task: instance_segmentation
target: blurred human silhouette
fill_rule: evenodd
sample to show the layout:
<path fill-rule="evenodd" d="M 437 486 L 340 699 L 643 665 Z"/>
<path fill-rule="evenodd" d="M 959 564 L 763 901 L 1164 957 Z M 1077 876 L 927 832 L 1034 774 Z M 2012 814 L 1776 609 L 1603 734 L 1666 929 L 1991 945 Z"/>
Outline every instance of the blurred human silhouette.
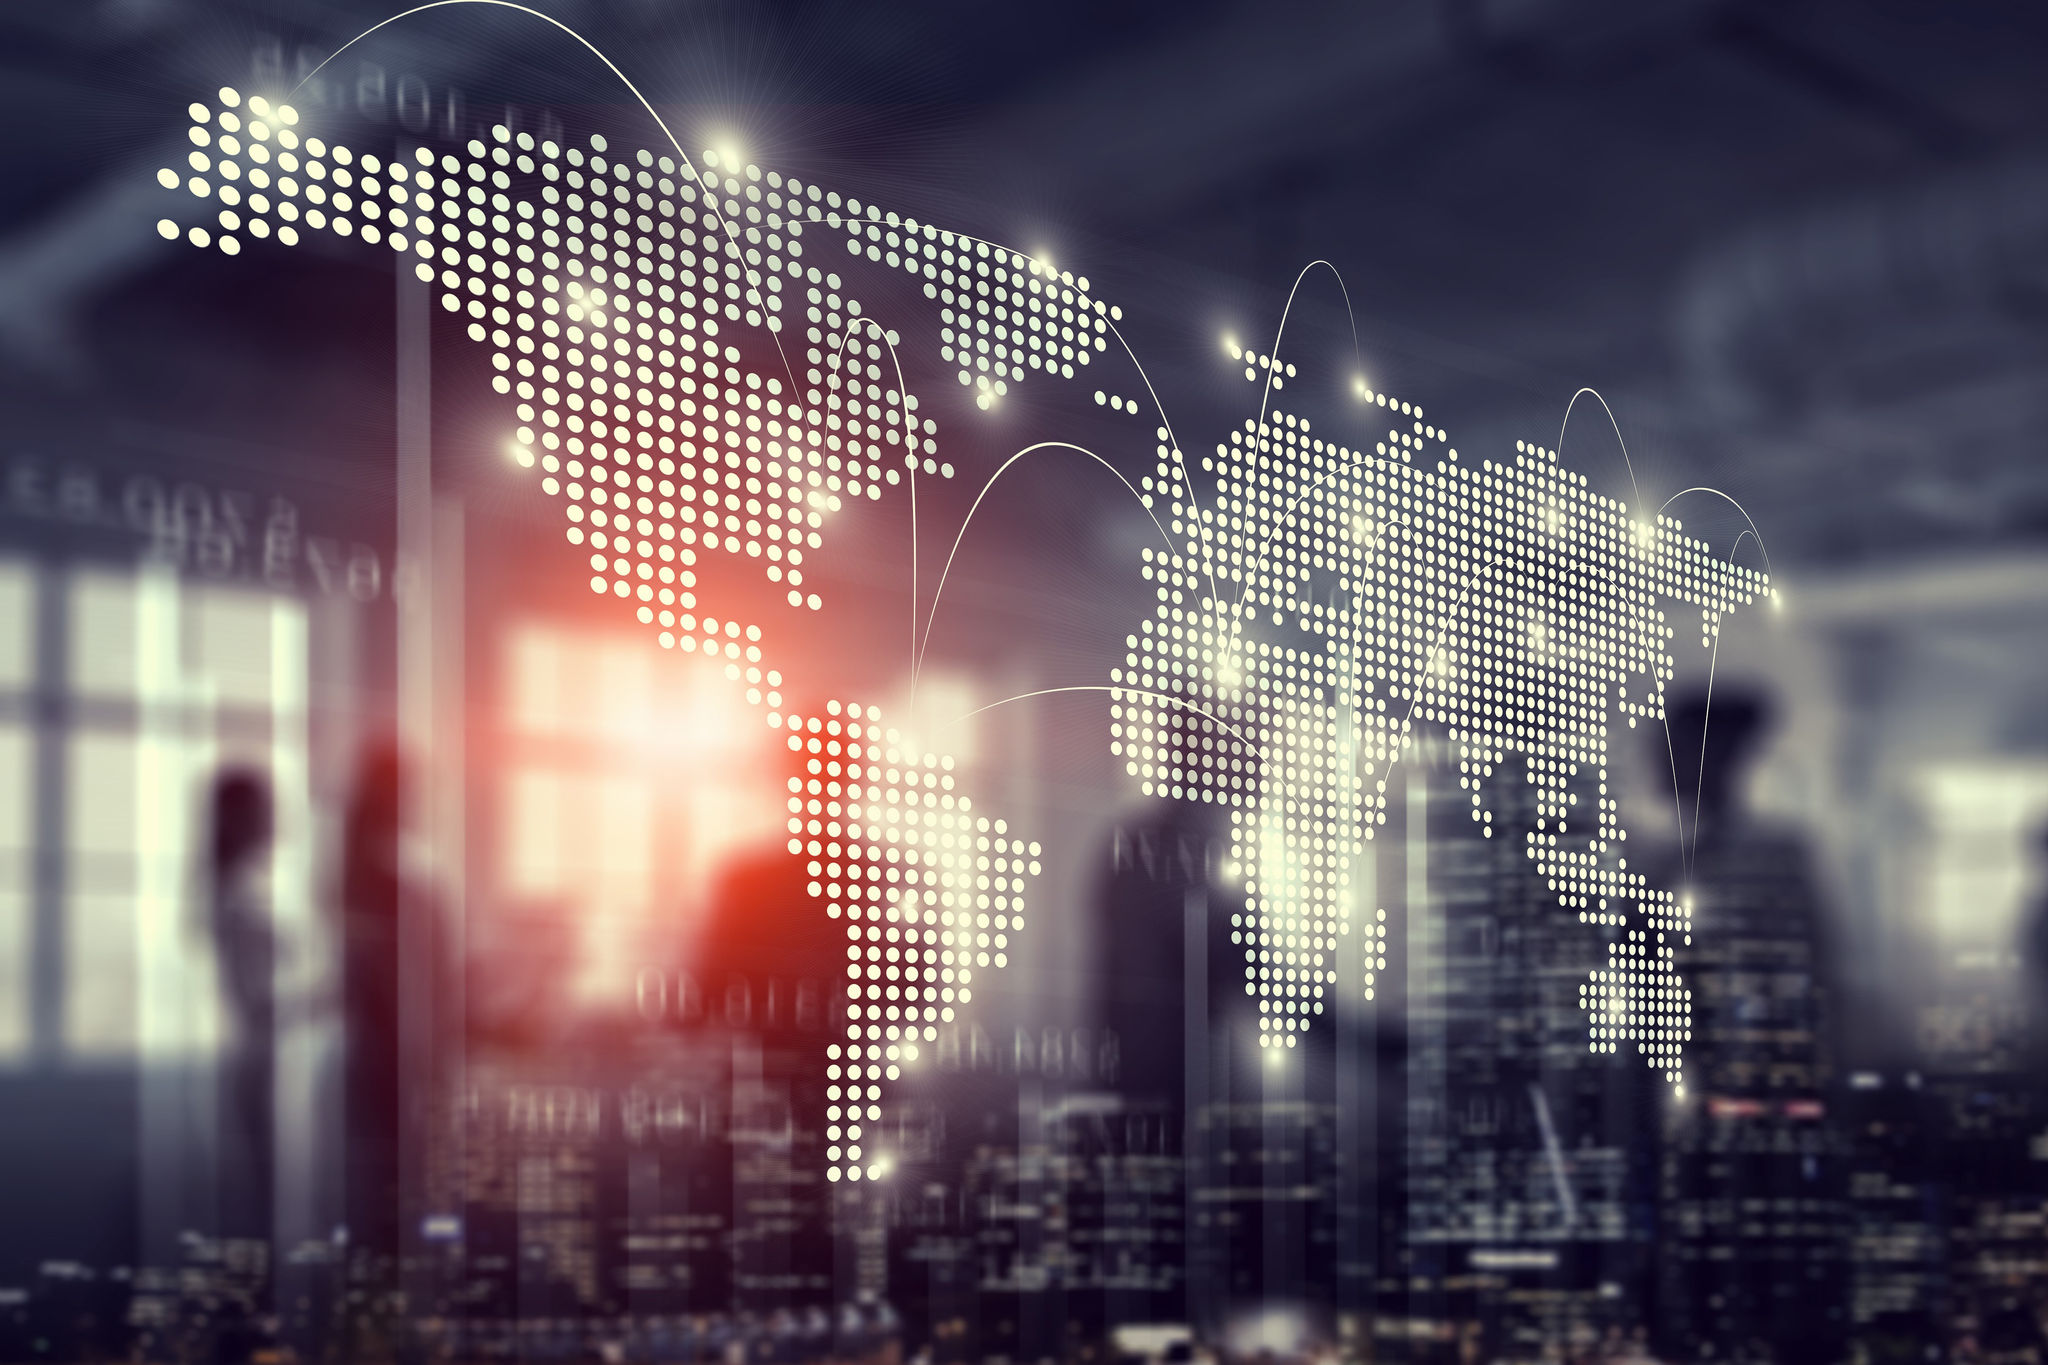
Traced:
<path fill-rule="evenodd" d="M 733 1234 L 731 1263 L 735 1301 L 757 1308 L 814 1307 L 831 1299 L 834 1266 L 829 1195 L 815 1173 L 826 1163 L 827 1106 L 822 1071 L 835 1020 L 843 1030 L 848 921 L 833 918 L 811 889 L 817 864 L 792 853 L 781 835 L 738 855 L 720 876 L 707 908 L 681 952 L 681 966 L 702 992 L 702 1022 L 731 1036 L 730 1056 L 751 1058 L 727 1072 L 734 1124 L 753 1133 L 781 1135 L 752 1145 L 730 1193 L 735 1205 L 778 1209 L 774 1217 L 755 1218 Z M 796 746 L 773 758 L 792 797 L 826 776 L 822 758 Z M 745 1356 L 743 1342 L 729 1349 Z"/>
<path fill-rule="evenodd" d="M 253 769 L 229 768 L 218 775 L 211 791 L 206 869 L 207 929 L 214 945 L 229 1026 L 220 1099 L 220 1190 L 223 1234 L 232 1237 L 265 1238 L 270 1234 L 274 1167 L 273 1110 L 277 1008 L 275 985 L 278 945 L 267 881 L 274 830 L 273 797 L 266 777 Z"/>
<path fill-rule="evenodd" d="M 1835 992 L 1831 988 L 1830 934 L 1807 840 L 1794 824 L 1761 820 L 1745 807 L 1744 792 L 1773 717 L 1767 696 L 1724 686 L 1712 695 L 1681 698 L 1668 707 L 1672 761 L 1682 806 L 1698 801 L 1673 867 L 1654 874 L 1691 901 L 1692 931 L 1677 958 L 1693 1000 L 1683 1097 L 1673 1097 L 1665 1129 L 1662 1270 L 1665 1327 L 1685 1353 L 1738 1354 L 1760 1341 L 1777 1360 L 1825 1359 L 1847 1323 L 1842 1157 L 1825 1117 L 1834 1067 Z"/>
<path fill-rule="evenodd" d="M 804 986 L 804 1032 L 822 1029 L 824 1012 L 845 995 L 847 924 L 828 915 L 825 900 L 811 893 L 818 872 L 810 859 L 791 853 L 786 835 L 779 832 L 753 847 L 737 850 L 718 875 L 705 914 L 692 926 L 682 950 L 682 964 L 704 992 L 705 1018 L 772 1037 L 791 1035 L 797 1028 L 796 993 Z M 814 796 L 826 774 L 823 760 L 800 745 L 780 744 L 768 760 L 781 780 L 777 799 L 794 799 L 807 790 Z M 777 983 L 771 1008 L 770 983 Z"/>
<path fill-rule="evenodd" d="M 413 883 L 402 864 L 408 775 L 400 751 L 384 742 L 366 751 L 345 817 L 340 898 L 344 1048 L 343 1096 L 346 1114 L 345 1213 L 353 1261 L 380 1274 L 399 1253 L 401 1150 L 424 1139 L 420 1121 L 437 1079 L 439 1057 L 451 1030 L 433 1012 L 449 982 L 436 906 L 429 889 Z M 410 981 L 425 988 L 411 1011 L 400 978 L 411 959 Z"/>
<path fill-rule="evenodd" d="M 1747 817 L 1740 800 L 1742 785 L 1750 776 L 1750 763 L 1770 728 L 1770 707 L 1763 695 L 1724 688 L 1721 697 L 1686 696 L 1668 709 L 1671 745 L 1681 803 L 1688 795 L 1695 799 L 1692 839 L 1708 846 L 1743 834 Z"/>
<path fill-rule="evenodd" d="M 342 1004 L 344 1038 L 345 1174 L 345 1215 L 352 1255 L 358 1258 L 396 1255 L 399 1080 L 398 953 L 402 763 L 395 748 L 379 745 L 365 754 L 345 818 L 341 886 Z"/>

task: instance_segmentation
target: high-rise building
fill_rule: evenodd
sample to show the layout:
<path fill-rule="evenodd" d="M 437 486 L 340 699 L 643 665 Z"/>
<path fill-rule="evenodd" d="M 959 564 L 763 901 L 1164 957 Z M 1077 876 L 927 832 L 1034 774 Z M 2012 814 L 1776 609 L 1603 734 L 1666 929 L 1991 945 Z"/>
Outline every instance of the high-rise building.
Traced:
<path fill-rule="evenodd" d="M 1943 1154 L 1947 1277 L 1946 1328 L 1951 1339 L 2005 1354 L 1991 1358 L 2024 1359 L 2029 1350 L 2048 1357 L 2048 1340 L 2035 1319 L 2048 1296 L 2048 1099 L 2041 1090 L 2024 977 L 2010 953 L 1985 949 L 1953 954 L 1931 978 L 1931 999 L 1917 1010 L 1917 1053 L 1932 1124 L 1938 1127 Z"/>
<path fill-rule="evenodd" d="M 1492 787 L 1490 834 L 1473 822 L 1470 796 L 1441 757 L 1411 769 L 1408 809 L 1408 1020 L 1405 1236 L 1410 1315 L 1505 1355 L 1520 1356 L 1587 1335 L 1632 1334 L 1643 1325 L 1639 1306 L 1648 1271 L 1652 1157 L 1646 1115 L 1659 1085 L 1638 1060 L 1590 1053 L 1579 995 L 1589 967 L 1605 956 L 1599 934 L 1566 914 L 1527 860 L 1523 839 L 1536 825 L 1533 789 L 1508 772 Z"/>
<path fill-rule="evenodd" d="M 1225 1320 L 1273 1303 L 1323 1316 L 1335 1303 L 1339 1216 L 1336 1106 L 1315 1100 L 1267 1098 L 1206 1105 L 1197 1113 L 1190 1242 L 1190 1275 L 1208 1302 L 1196 1317 L 1212 1332 Z"/>
<path fill-rule="evenodd" d="M 1667 1109 L 1661 1174 L 1659 1319 L 1670 1343 L 1682 1355 L 1757 1353 L 1783 1361 L 1825 1359 L 1848 1334 L 1846 1153 L 1828 1112 L 1833 1076 L 1821 909 L 1800 840 L 1765 830 L 1736 829 L 1699 841 L 1691 866 L 1692 942 L 1678 956 L 1692 998 L 1691 1038 L 1686 1051 L 1685 1094 Z"/>
<path fill-rule="evenodd" d="M 624 1198 L 613 1214 L 614 1250 L 609 1265 L 614 1300 L 635 1316 L 670 1316 L 721 1310 L 732 1302 L 732 1158 L 724 1096 L 679 1077 L 648 1078 L 629 1087 L 619 1098 L 619 1120 L 624 1172 Z"/>
<path fill-rule="evenodd" d="M 463 1135 L 463 1204 L 460 1215 L 461 1277 L 452 1295 L 455 1312 L 480 1331 L 485 1323 L 595 1314 L 606 1304 L 600 1258 L 605 1245 L 600 1201 L 608 1095 L 596 1087 L 511 1079 L 483 1073 L 474 1075 L 460 1112 Z"/>
<path fill-rule="evenodd" d="M 825 1176 L 824 1137 L 821 1126 L 806 1121 L 804 1104 L 793 1102 L 789 1087 L 763 1082 L 736 1088 L 732 1128 L 733 1272 L 734 1305 L 739 1311 L 759 1313 L 832 1304 L 835 1297 L 834 1206 Z"/>
<path fill-rule="evenodd" d="M 890 1284 L 897 1307 L 930 1323 L 929 1346 L 942 1359 L 1034 1353 L 1061 1343 L 1097 1340 L 1118 1323 L 1177 1321 L 1185 1311 L 1183 1236 L 1186 1200 L 1178 1123 L 1168 1106 L 1097 1092 L 1048 1096 L 1017 1111 L 1017 1120 L 996 1131 L 966 1132 L 955 1162 L 939 1164 L 895 1195 L 892 1212 Z"/>
<path fill-rule="evenodd" d="M 1947 1293 L 1944 1176 L 1929 1126 L 1931 1100 L 1918 1071 L 1861 1069 L 1849 1073 L 1835 1089 L 1831 1118 L 1838 1124 L 1844 1145 L 1848 1231 L 1848 1317 L 1853 1340 L 1872 1359 L 1902 1358 L 1943 1335 L 1940 1325 Z"/>

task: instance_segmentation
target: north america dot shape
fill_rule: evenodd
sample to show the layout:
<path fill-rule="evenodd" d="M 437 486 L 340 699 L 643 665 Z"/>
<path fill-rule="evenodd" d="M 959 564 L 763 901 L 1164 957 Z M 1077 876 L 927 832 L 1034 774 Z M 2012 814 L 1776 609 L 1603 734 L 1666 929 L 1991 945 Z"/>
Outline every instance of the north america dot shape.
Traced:
<path fill-rule="evenodd" d="M 416 144 L 380 156 L 317 133 L 294 107 L 227 89 L 188 108 L 186 161 L 157 171 L 158 184 L 200 210 L 201 221 L 158 220 L 159 236 L 232 256 L 254 242 L 296 246 L 312 230 L 390 250 L 489 353 L 494 391 L 506 398 L 508 457 L 562 507 L 565 567 L 647 627 L 660 648 L 712 658 L 803 761 L 789 794 L 788 853 L 805 864 L 810 893 L 847 934 L 847 1026 L 821 1059 L 829 1116 L 826 1176 L 837 1182 L 878 1178 L 886 1168 L 875 1135 L 885 1095 L 972 998 L 977 978 L 1006 968 L 1027 922 L 1027 888 L 1040 874 L 1041 848 L 957 789 L 952 756 L 911 748 L 870 703 L 839 697 L 813 715 L 789 707 L 778 647 L 827 604 L 806 575 L 833 519 L 923 477 L 955 476 L 898 363 L 899 333 L 876 318 L 827 259 L 826 244 L 915 277 L 942 312 L 941 358 L 986 411 L 1032 375 L 1069 380 L 1106 347 L 1112 311 L 1069 272 L 752 164 L 548 137 L 499 127 L 458 147 Z M 764 618 L 722 606 L 720 586 L 754 573 L 780 588 L 787 613 Z"/>

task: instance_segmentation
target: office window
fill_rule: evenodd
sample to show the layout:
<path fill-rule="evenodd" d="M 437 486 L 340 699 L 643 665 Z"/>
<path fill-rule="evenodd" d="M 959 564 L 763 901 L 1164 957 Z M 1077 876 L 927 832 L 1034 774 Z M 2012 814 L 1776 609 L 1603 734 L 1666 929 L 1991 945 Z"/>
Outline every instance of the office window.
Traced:
<path fill-rule="evenodd" d="M 578 941 L 577 994 L 586 1001 L 621 996 L 632 984 L 637 954 L 701 907 L 728 858 L 780 837 L 782 803 L 771 737 L 759 712 L 747 706 L 710 664 L 652 650 L 641 635 L 582 631 L 528 622 L 506 636 L 501 700 L 503 769 L 498 794 L 498 881 L 504 904 L 515 907 L 551 906 L 573 916 Z"/>
<path fill-rule="evenodd" d="M 654 791 L 648 780 L 542 768 L 517 770 L 508 781 L 509 888 L 523 898 L 589 900 L 598 908 L 635 913 L 646 909 L 653 893 Z"/>
<path fill-rule="evenodd" d="M 36 823 L 34 805 L 34 734 L 28 725 L 17 720 L 0 722 L 0 1064 L 16 1062 L 28 1053 L 31 1042 L 31 955 L 33 947 L 33 856 Z"/>
<path fill-rule="evenodd" d="M 32 647 L 0 643 L 0 670 L 25 702 L 41 695 L 48 734 L 21 723 L 0 734 L 0 943 L 0 971 L 24 974 L 5 999 L 21 1002 L 17 1017 L 0 1017 L 0 1056 L 45 1050 L 87 1062 L 196 1054 L 220 1045 L 223 1028 L 205 897 L 205 841 L 213 780 L 226 765 L 247 765 L 268 775 L 279 814 L 279 856 L 272 872 L 272 899 L 282 922 L 303 906 L 309 878 L 303 855 L 305 790 L 305 612 L 298 603 L 235 587 L 183 583 L 163 573 L 81 568 L 62 584 L 64 659 L 37 659 Z M 39 933 L 55 933 L 61 944 L 55 1041 L 30 1037 L 28 969 Z M 56 856 L 55 920 L 39 923 L 32 854 L 43 844 Z M 56 762 L 39 766 L 39 748 Z"/>
<path fill-rule="evenodd" d="M 0 696 L 20 696 L 33 685 L 35 667 L 35 577 L 32 565 L 16 560 L 0 560 Z"/>
<path fill-rule="evenodd" d="M 218 1017 L 198 874 L 197 842 L 204 827 L 204 755 L 183 735 L 97 728 L 77 728 L 66 736 L 66 978 L 63 1031 L 70 1052 L 93 1057 L 172 1054 L 205 1047 L 217 1039 Z"/>
<path fill-rule="evenodd" d="M 1946 942 L 1965 948 L 2013 949 L 2028 895 L 2044 891 L 2034 880 L 2039 834 L 2048 819 L 2048 764 L 2025 762 L 1946 764 L 1923 771 L 1919 789 L 1927 834 L 1925 865 L 1927 895 L 1934 926 Z"/>
<path fill-rule="evenodd" d="M 528 625 L 514 630 L 509 641 L 508 716 L 514 730 L 533 736 L 550 736 L 583 741 L 632 740 L 636 734 L 644 738 L 662 721 L 655 713 L 658 666 L 667 662 L 640 637 L 615 638 L 601 634 L 570 632 Z M 676 699 L 671 686 L 667 700 Z"/>
<path fill-rule="evenodd" d="M 19 1063 L 32 1047 L 32 956 L 34 941 L 34 854 L 37 826 L 34 789 L 36 756 L 31 718 L 32 690 L 35 676 L 36 582 L 33 566 L 20 560 L 0 560 L 0 1065 Z"/>

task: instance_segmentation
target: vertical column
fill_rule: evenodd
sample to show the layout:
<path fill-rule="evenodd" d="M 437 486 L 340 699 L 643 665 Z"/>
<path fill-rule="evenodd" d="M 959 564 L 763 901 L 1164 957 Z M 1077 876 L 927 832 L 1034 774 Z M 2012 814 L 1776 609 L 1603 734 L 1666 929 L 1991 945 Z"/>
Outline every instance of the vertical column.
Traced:
<path fill-rule="evenodd" d="M 1438 1317 L 1444 1309 L 1442 1250 L 1439 1227 L 1445 1214 L 1449 1130 L 1446 1107 L 1446 1000 L 1444 994 L 1444 922 L 1431 900 L 1428 875 L 1429 781 L 1424 752 L 1418 747 L 1408 768 L 1404 835 L 1408 1056 L 1404 1182 L 1407 1194 L 1402 1275 L 1411 1318 Z M 1427 1288 L 1417 1294 L 1417 1280 L 1427 1280 Z"/>
<path fill-rule="evenodd" d="M 1209 1098 L 1210 1032 L 1207 953 L 1209 904 L 1206 884 L 1196 884 L 1185 892 L 1183 922 L 1183 1022 L 1184 1034 L 1183 1119 L 1183 1226 L 1182 1249 L 1188 1324 L 1199 1328 L 1210 1310 L 1211 1294 L 1207 1281 L 1207 1249 L 1199 1229 L 1199 1193 L 1208 1162 L 1200 1120 Z"/>
<path fill-rule="evenodd" d="M 396 276 L 396 548 L 392 587 L 397 621 L 397 732 L 406 775 L 400 829 L 416 832 L 432 850 L 434 805 L 430 795 L 434 760 L 434 532 L 431 443 L 431 285 L 402 268 Z M 417 874 L 399 878 L 397 975 L 398 1041 L 397 1253 L 401 1264 L 420 1261 L 419 1216 L 423 1210 L 427 1171 L 427 1141 L 435 1108 L 435 1049 L 440 1022 L 435 1015 L 439 953 L 437 907 Z M 400 1279 L 411 1291 L 428 1289 L 405 1276 Z"/>
<path fill-rule="evenodd" d="M 269 1043 L 272 1066 L 269 1113 L 265 1116 L 271 1148 L 271 1188 L 267 1192 L 272 1250 L 272 1302 L 290 1304 L 280 1287 L 286 1250 L 313 1233 L 312 1083 L 297 1046 L 302 1030 L 275 1010 Z M 278 828 L 304 832 L 312 828 L 309 774 L 311 631 L 305 606 L 278 595 L 272 598 L 268 613 L 270 733 L 268 763 Z M 272 923 L 280 944 L 307 943 L 314 918 L 314 859 L 311 838 L 286 836 L 273 847 L 271 881 Z M 297 976 L 291 950 L 275 953 L 271 971 L 275 1000 L 294 1000 Z"/>
<path fill-rule="evenodd" d="M 1012 1067 L 1016 1081 L 1015 1149 L 1017 1154 L 1017 1206 L 1041 1210 L 1045 1208 L 1050 1151 L 1044 1122 L 1044 1090 L 1034 1065 L 1028 1075 L 1018 1040 L 1025 1035 L 1014 1025 L 1010 1045 Z M 1035 1291 L 1028 1287 L 1033 1278 L 1025 1274 L 1012 1275 L 1024 1287 L 1018 1295 L 1013 1359 L 1059 1358 L 1064 1314 L 1054 1311 L 1064 1265 Z M 1016 1260 L 1018 1271 L 1048 1267 L 1052 1240 L 1042 1217 L 1016 1218 L 1018 1246 Z"/>
<path fill-rule="evenodd" d="M 1377 921 L 1377 861 L 1372 845 L 1361 842 L 1348 890 L 1347 918 L 1337 948 L 1338 984 L 1331 1012 L 1331 1026 L 1336 1029 L 1336 1089 L 1340 1180 L 1338 1305 L 1358 1312 L 1367 1330 L 1377 1272 L 1378 1177 L 1377 1164 L 1377 1025 L 1380 1003 L 1364 1000 L 1367 947 L 1364 929 Z"/>
<path fill-rule="evenodd" d="M 67 952 L 65 915 L 68 788 L 65 766 L 65 744 L 69 719 L 67 684 L 70 630 L 66 599 L 70 576 L 45 562 L 34 577 L 33 770 L 32 789 L 36 795 L 31 892 L 30 1055 L 41 1065 L 55 1064 L 63 1049 L 65 968 Z"/>
<path fill-rule="evenodd" d="M 1892 983 L 1913 977 L 1903 958 L 1919 949 L 1915 939 L 1920 930 L 1909 921 L 1915 908 L 1899 890 L 1909 884 L 1899 839 L 1888 837 L 1898 797 L 1890 768 L 1893 754 L 1886 723 L 1891 711 L 1893 684 L 1902 666 L 1897 638 L 1879 625 L 1852 625 L 1837 630 L 1829 641 L 1839 692 L 1841 717 L 1835 749 L 1835 790 L 1842 796 L 1852 833 L 1852 856 L 1845 861 L 1846 905 L 1864 908 L 1866 943 L 1874 942 L 1876 948 L 1844 955 L 1836 969 L 1850 978 L 1842 984 L 1879 1000 Z"/>
<path fill-rule="evenodd" d="M 180 766 L 186 736 L 180 714 L 180 597 L 173 569 L 159 563 L 143 566 L 135 583 L 135 863 L 131 895 L 135 949 L 134 1054 L 136 1058 L 139 1208 L 144 1253 L 177 1257 L 181 1233 L 198 1228 L 218 1233 L 217 1179 L 194 1180 L 207 1148 L 218 1141 L 214 1061 L 191 1046 L 191 1021 L 214 1003 L 194 990 L 180 926 L 184 861 L 179 815 L 186 793 Z"/>
<path fill-rule="evenodd" d="M 760 1039 L 744 1029 L 731 1030 L 727 1118 L 732 1166 L 732 1313 L 772 1309 L 774 1280 L 788 1265 L 788 1238 L 776 1208 L 784 1191 L 774 1187 L 775 1173 L 763 1159 L 761 1116 L 765 1094 L 763 1061 Z"/>
<path fill-rule="evenodd" d="M 1278 1299 L 1301 1281 L 1310 1213 L 1307 1203 L 1298 1196 L 1295 1189 L 1307 1180 L 1305 1129 L 1301 1122 L 1300 1087 L 1297 1079 L 1307 1060 L 1298 1051 L 1285 1050 L 1276 1036 L 1274 1048 L 1260 1050 L 1257 1069 L 1260 1212 L 1260 1253 L 1259 1296 L 1264 1302 Z"/>
<path fill-rule="evenodd" d="M 432 1128 L 426 1152 L 433 1157 L 426 1193 L 433 1206 L 422 1211 L 439 1215 L 459 1213 L 464 1176 L 453 1107 L 466 1088 L 467 832 L 465 538 L 464 510 L 459 498 L 441 493 L 432 502 L 431 616 L 433 621 L 431 675 L 433 721 L 429 757 L 421 773 L 438 899 L 430 929 L 440 937 L 438 960 L 446 969 L 431 982 L 432 1056 L 437 1059 L 430 1109 Z"/>

